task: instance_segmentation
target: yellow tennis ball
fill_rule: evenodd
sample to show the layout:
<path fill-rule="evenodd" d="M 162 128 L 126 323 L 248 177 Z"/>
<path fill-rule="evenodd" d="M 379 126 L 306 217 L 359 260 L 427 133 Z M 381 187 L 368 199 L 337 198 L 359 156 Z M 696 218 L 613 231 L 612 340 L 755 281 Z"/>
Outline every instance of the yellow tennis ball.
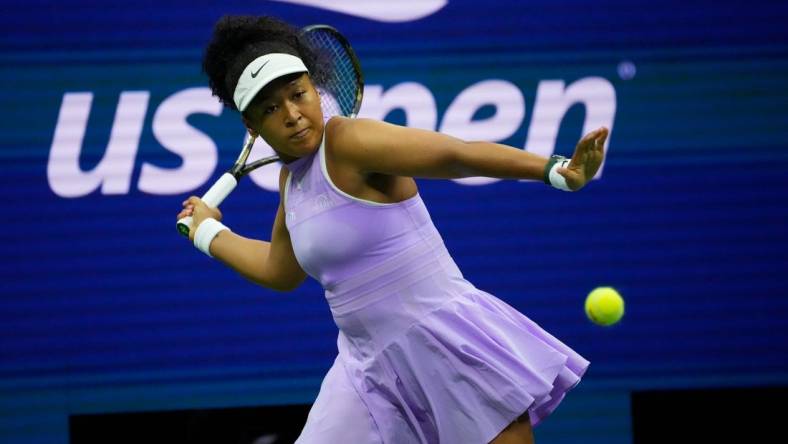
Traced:
<path fill-rule="evenodd" d="M 618 292 L 613 287 L 598 287 L 589 293 L 585 301 L 585 312 L 589 319 L 596 324 L 604 326 L 609 326 L 618 322 L 624 314 L 624 301 Z"/>

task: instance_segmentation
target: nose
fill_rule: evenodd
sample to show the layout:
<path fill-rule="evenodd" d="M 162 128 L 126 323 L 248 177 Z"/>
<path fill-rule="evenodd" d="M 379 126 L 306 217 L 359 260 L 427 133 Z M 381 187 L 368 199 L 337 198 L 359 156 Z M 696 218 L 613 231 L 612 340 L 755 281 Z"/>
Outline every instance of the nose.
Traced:
<path fill-rule="evenodd" d="M 302 116 L 298 107 L 295 103 L 288 101 L 284 105 L 285 117 L 285 124 L 289 127 L 295 126 Z"/>

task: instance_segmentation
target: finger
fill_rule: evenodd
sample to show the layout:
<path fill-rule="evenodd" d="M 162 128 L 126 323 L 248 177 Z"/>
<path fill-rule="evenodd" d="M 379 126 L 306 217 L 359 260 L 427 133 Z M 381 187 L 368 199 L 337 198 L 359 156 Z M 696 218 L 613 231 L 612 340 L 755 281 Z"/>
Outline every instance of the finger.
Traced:
<path fill-rule="evenodd" d="M 603 144 L 601 144 L 592 152 L 592 156 L 591 161 L 594 162 L 601 163 L 601 159 L 604 157 L 603 150 Z"/>
<path fill-rule="evenodd" d="M 596 139 L 595 140 L 594 145 L 594 149 L 601 152 L 604 147 L 607 136 L 608 135 L 604 132 Z"/>
<path fill-rule="evenodd" d="M 596 137 L 596 133 L 597 132 L 593 131 L 586 134 L 579 140 L 578 145 L 579 146 L 581 146 L 587 143 L 592 140 Z"/>
<path fill-rule="evenodd" d="M 603 157 L 600 152 L 595 152 L 589 160 L 589 162 L 587 166 L 587 170 L 586 174 L 589 181 L 595 176 L 601 165 Z"/>
<path fill-rule="evenodd" d="M 595 138 L 593 149 L 598 152 L 599 152 L 603 149 L 605 140 L 604 135 L 603 135 L 596 139 Z"/>
<path fill-rule="evenodd" d="M 580 146 L 587 142 L 589 139 L 593 137 L 593 133 L 587 133 L 589 134 L 585 134 L 578 142 L 578 146 Z"/>
<path fill-rule="evenodd" d="M 604 137 L 604 130 L 600 128 L 594 131 L 589 134 L 591 136 L 589 140 L 590 148 L 595 148 L 598 140 L 603 137 Z"/>
<path fill-rule="evenodd" d="M 589 141 L 590 145 L 591 149 L 592 148 L 596 147 L 597 144 L 600 139 L 605 140 L 603 139 L 607 136 L 603 127 L 592 132 L 592 136 Z"/>
<path fill-rule="evenodd" d="M 579 141 L 575 149 L 575 152 L 571 160 L 579 160 L 583 153 L 593 147 L 594 143 L 592 138 L 586 139 L 585 138 Z"/>
<path fill-rule="evenodd" d="M 602 130 L 600 137 L 600 139 L 602 142 L 603 145 L 609 136 L 609 131 L 608 129 L 603 127 Z"/>
<path fill-rule="evenodd" d="M 192 196 L 185 200 L 193 206 L 191 207 L 196 207 L 196 206 L 201 204 L 203 202 L 202 201 L 199 197 L 195 196 Z"/>

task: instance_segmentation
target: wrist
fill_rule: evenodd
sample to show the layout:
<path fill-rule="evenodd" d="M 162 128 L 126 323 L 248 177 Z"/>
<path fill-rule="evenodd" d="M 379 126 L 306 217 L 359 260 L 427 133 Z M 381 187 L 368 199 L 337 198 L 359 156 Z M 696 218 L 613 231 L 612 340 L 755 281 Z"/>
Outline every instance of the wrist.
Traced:
<path fill-rule="evenodd" d="M 212 218 L 205 218 L 198 226 L 194 238 L 194 246 L 210 257 L 213 257 L 210 252 L 210 246 L 215 237 L 222 231 L 226 230 L 230 231 L 230 229 L 220 222 Z"/>
<path fill-rule="evenodd" d="M 558 168 L 567 168 L 571 159 L 558 155 L 552 155 L 545 167 L 543 177 L 544 182 L 558 189 L 565 191 L 573 191 L 569 187 L 564 177 L 558 173 Z"/>

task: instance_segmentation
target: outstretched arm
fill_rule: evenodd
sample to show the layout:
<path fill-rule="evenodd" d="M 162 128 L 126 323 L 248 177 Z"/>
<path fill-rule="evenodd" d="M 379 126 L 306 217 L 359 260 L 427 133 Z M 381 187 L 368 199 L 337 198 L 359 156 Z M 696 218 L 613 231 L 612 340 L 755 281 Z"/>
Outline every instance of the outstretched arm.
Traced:
<path fill-rule="evenodd" d="M 334 152 L 363 172 L 403 176 L 433 178 L 459 178 L 473 176 L 482 176 L 509 179 L 542 179 L 548 159 L 523 150 L 500 144 L 487 142 L 467 142 L 441 133 L 389 124 L 385 122 L 367 119 L 352 119 L 334 118 L 329 123 L 330 142 Z M 604 142 L 608 134 L 607 128 L 601 128 L 584 136 L 578 144 L 568 168 L 557 171 L 566 178 L 571 189 L 578 190 L 593 178 L 604 157 Z"/>

